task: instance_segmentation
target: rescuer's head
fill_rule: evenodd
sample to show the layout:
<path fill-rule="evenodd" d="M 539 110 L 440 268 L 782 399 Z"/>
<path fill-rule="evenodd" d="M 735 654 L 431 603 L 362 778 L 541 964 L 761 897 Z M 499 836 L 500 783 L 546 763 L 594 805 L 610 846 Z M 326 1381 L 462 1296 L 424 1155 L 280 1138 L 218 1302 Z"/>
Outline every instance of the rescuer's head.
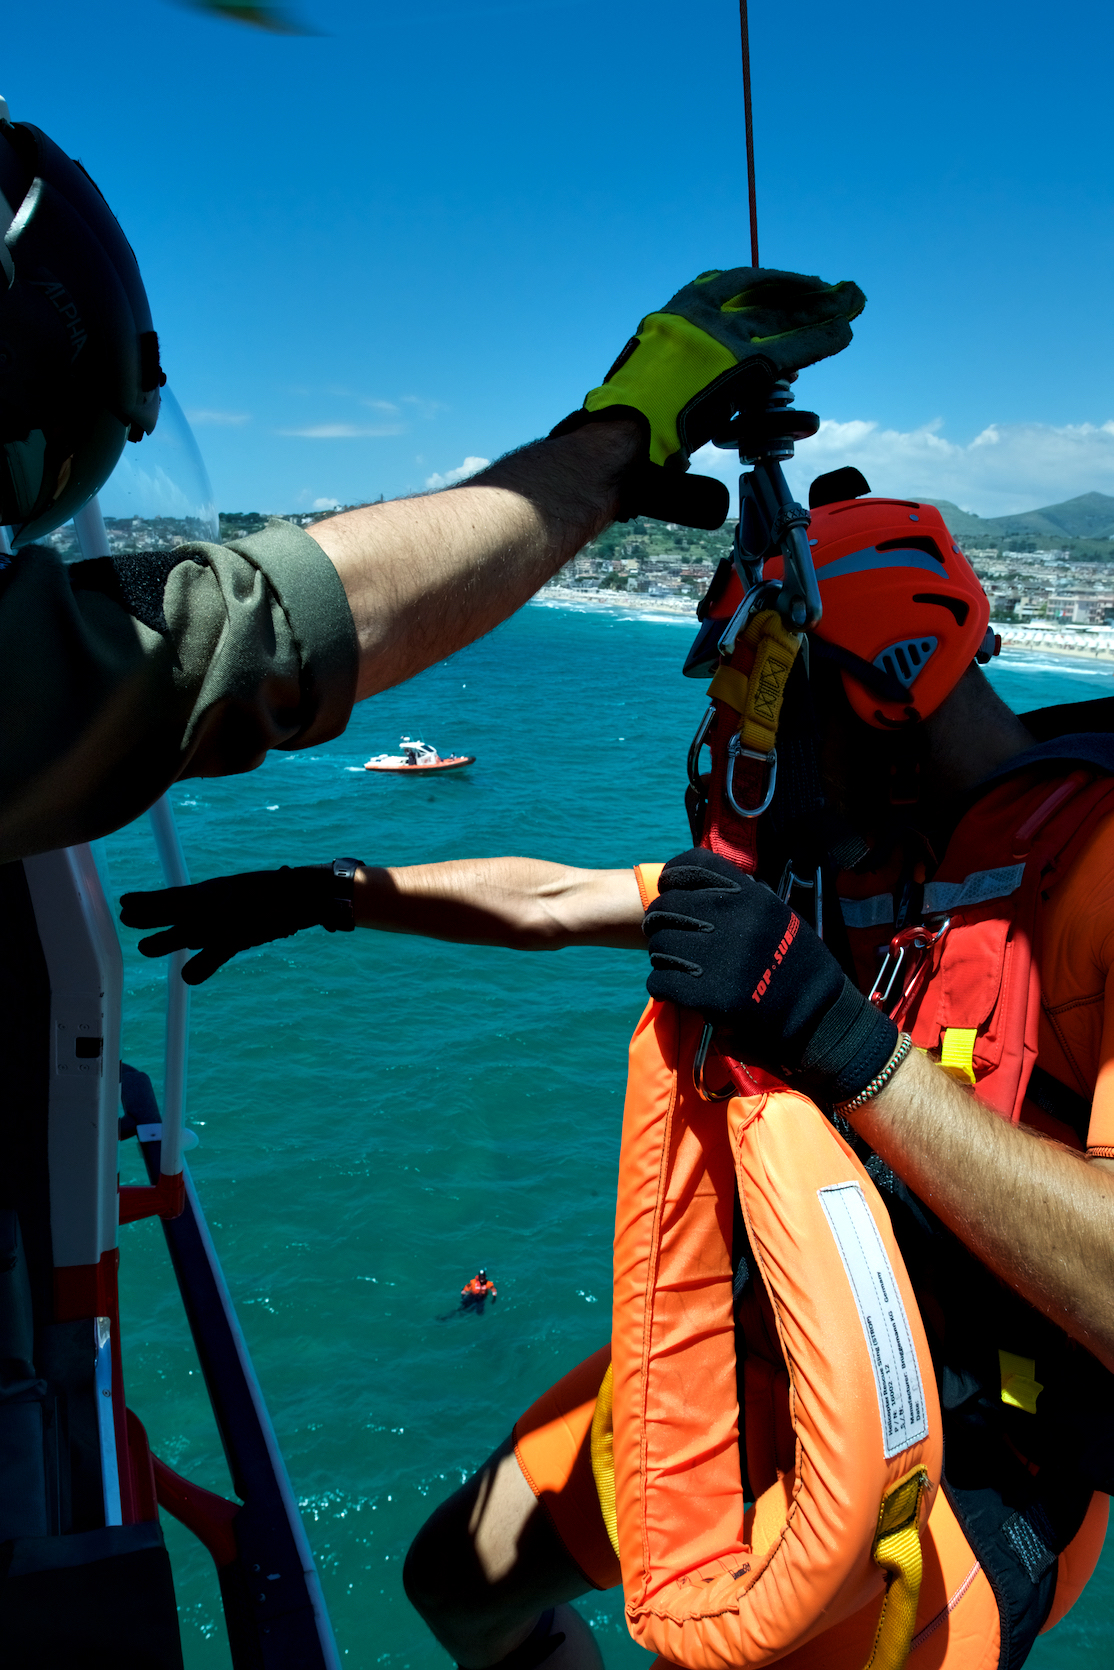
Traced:
<path fill-rule="evenodd" d="M 837 471 L 812 483 L 809 537 L 823 608 L 822 620 L 810 635 L 810 654 L 837 665 L 848 700 L 858 717 L 877 730 L 902 730 L 929 717 L 954 690 L 975 660 L 987 662 L 999 646 L 989 624 L 989 603 L 980 583 L 934 505 L 910 500 L 864 497 L 826 499 L 825 482 L 844 487 L 844 478 L 854 476 L 866 486 L 858 472 Z M 779 558 L 767 565 L 767 577 L 781 578 L 782 564 Z"/>
<path fill-rule="evenodd" d="M 0 100 L 0 216 L 5 234 L 0 245 L 0 524 L 10 525 L 15 544 L 41 537 L 71 518 L 106 481 L 128 440 L 138 441 L 156 427 L 163 374 L 148 302 L 134 254 L 104 198 L 85 170 L 32 124 L 11 122 Z"/>

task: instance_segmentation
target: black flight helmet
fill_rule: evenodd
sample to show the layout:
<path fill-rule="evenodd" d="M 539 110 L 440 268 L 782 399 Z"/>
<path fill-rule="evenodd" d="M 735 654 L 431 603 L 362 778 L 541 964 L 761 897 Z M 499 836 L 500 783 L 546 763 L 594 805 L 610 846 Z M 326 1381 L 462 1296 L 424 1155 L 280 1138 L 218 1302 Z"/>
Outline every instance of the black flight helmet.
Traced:
<path fill-rule="evenodd" d="M 0 248 L 0 523 L 9 525 L 16 545 L 40 538 L 68 520 L 105 484 L 128 440 L 138 441 L 156 427 L 163 377 L 148 301 L 134 254 L 104 198 L 81 164 L 67 157 L 41 130 L 27 123 L 11 123 L 0 100 L 0 225 L 6 228 Z M 68 481 L 55 497 L 65 460 L 71 459 Z"/>

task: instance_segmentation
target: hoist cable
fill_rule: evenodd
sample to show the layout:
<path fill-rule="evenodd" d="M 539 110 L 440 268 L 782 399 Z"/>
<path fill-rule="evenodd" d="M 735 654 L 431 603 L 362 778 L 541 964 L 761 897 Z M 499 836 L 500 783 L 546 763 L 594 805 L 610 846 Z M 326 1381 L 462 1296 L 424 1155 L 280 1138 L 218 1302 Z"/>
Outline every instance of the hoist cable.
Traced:
<path fill-rule="evenodd" d="M 747 0 L 740 0 L 740 22 L 743 80 L 745 131 L 747 165 L 751 264 L 756 267 L 760 264 L 759 260 L 753 130 L 749 39 Z"/>

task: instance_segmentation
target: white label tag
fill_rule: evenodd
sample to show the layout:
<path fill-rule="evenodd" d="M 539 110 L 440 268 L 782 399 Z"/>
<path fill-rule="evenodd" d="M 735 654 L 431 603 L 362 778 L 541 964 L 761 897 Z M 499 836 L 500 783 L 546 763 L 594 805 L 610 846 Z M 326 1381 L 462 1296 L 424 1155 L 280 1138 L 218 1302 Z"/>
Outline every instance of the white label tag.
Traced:
<path fill-rule="evenodd" d="M 927 1411 L 920 1369 L 906 1312 L 889 1258 L 859 1183 L 849 1182 L 820 1189 L 817 1196 L 828 1219 L 855 1301 L 874 1372 L 883 1436 L 883 1451 L 887 1461 L 928 1436 Z"/>

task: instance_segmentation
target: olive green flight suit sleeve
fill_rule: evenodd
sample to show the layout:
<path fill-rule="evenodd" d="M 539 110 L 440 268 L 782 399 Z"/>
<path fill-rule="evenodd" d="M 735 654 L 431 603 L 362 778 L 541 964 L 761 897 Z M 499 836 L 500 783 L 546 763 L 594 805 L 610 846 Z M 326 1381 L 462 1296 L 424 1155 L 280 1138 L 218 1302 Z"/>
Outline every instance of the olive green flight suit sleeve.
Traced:
<path fill-rule="evenodd" d="M 224 775 L 252 770 L 271 748 L 296 749 L 318 745 L 344 731 L 354 698 L 358 664 L 357 638 L 345 594 L 335 568 L 315 541 L 295 525 L 276 519 L 258 533 L 226 544 L 190 544 L 169 552 L 103 558 L 66 567 L 48 548 L 26 546 L 0 575 L 0 862 L 99 836 L 128 823 L 181 777 Z"/>

